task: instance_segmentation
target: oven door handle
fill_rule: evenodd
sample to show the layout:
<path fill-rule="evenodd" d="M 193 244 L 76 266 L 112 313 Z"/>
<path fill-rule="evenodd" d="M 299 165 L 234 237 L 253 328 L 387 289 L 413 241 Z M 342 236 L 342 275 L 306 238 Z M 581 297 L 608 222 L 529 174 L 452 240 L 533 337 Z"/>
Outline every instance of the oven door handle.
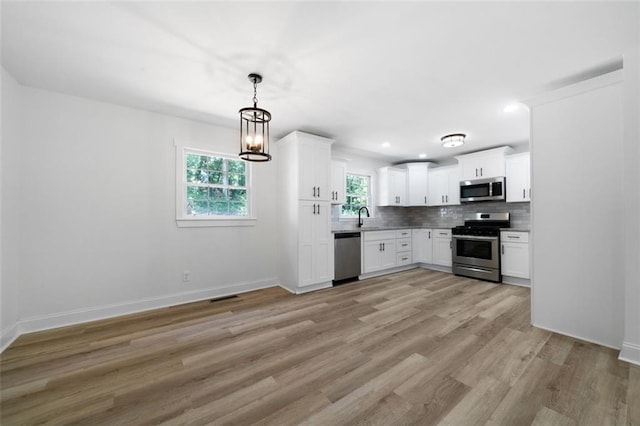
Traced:
<path fill-rule="evenodd" d="M 461 235 L 456 235 L 452 238 L 459 239 L 482 240 L 489 241 L 498 241 L 498 237 L 492 236 L 494 237 L 488 236 L 490 237 L 482 236 Z"/>

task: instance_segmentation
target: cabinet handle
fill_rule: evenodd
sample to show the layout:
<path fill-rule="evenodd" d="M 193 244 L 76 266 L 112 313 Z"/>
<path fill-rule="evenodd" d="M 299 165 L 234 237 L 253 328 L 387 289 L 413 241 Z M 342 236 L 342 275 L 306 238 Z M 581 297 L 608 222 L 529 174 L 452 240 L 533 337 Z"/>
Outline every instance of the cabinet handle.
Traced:
<path fill-rule="evenodd" d="M 448 204 L 448 195 L 445 195 L 445 200 Z"/>
<path fill-rule="evenodd" d="M 503 256 L 504 254 L 504 245 L 501 245 L 502 253 Z"/>
<path fill-rule="evenodd" d="M 407 257 L 403 257 L 402 260 L 405 261 L 409 259 Z"/>
<path fill-rule="evenodd" d="M 314 202 L 313 207 L 313 213 L 315 216 L 316 212 L 316 205 Z"/>
<path fill-rule="evenodd" d="M 384 250 L 385 252 L 386 246 L 385 248 L 385 243 L 382 243 L 383 252 Z"/>
<path fill-rule="evenodd" d="M 444 203 L 444 195 L 441 196 L 442 199 L 442 203 Z"/>
<path fill-rule="evenodd" d="M 478 177 L 478 170 L 476 167 L 475 172 L 476 177 Z"/>
<path fill-rule="evenodd" d="M 317 187 L 317 197 L 320 197 L 320 187 Z"/>
<path fill-rule="evenodd" d="M 424 199 L 424 203 L 427 204 L 427 198 L 425 195 Z"/>
<path fill-rule="evenodd" d="M 382 243 L 379 243 L 379 251 L 382 251 Z"/>
<path fill-rule="evenodd" d="M 317 213 L 319 216 L 320 212 L 320 204 L 318 204 L 317 207 Z"/>
<path fill-rule="evenodd" d="M 525 190 L 523 187 L 523 200 L 526 196 L 525 195 Z"/>
<path fill-rule="evenodd" d="M 314 185 L 313 190 L 313 197 L 316 197 L 316 188 Z"/>
<path fill-rule="evenodd" d="M 431 231 L 428 231 L 428 239 L 431 239 Z"/>
<path fill-rule="evenodd" d="M 483 176 L 483 169 L 481 166 L 480 171 L 480 176 Z"/>
<path fill-rule="evenodd" d="M 531 198 L 531 188 L 529 188 L 529 198 Z"/>
<path fill-rule="evenodd" d="M 507 238 L 514 239 L 520 239 L 520 236 L 516 236 L 508 235 Z"/>

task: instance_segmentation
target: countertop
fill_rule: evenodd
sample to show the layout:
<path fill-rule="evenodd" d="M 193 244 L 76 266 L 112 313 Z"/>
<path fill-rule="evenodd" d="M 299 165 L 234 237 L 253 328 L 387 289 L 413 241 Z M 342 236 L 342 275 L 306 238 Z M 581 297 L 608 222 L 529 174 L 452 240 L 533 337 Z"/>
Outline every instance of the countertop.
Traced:
<path fill-rule="evenodd" d="M 378 227 L 369 227 L 365 226 L 365 227 L 349 229 L 340 229 L 332 230 L 332 234 L 341 233 L 357 232 L 380 231 L 394 230 L 411 229 L 451 229 L 451 227 L 447 227 L 443 228 L 442 227 L 424 226 L 400 226 Z M 510 228 L 501 228 L 501 231 L 524 232 L 530 232 L 529 228 L 518 228 L 512 227 Z"/>

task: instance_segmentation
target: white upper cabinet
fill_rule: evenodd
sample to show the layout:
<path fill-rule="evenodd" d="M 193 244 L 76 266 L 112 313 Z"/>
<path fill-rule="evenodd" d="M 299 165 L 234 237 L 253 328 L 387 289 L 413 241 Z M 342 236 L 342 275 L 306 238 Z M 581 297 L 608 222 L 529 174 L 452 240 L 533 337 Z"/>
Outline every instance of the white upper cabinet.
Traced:
<path fill-rule="evenodd" d="M 405 164 L 407 172 L 407 201 L 405 205 L 410 206 L 424 206 L 428 205 L 428 173 L 431 163 L 425 162 L 420 163 L 409 163 Z"/>
<path fill-rule="evenodd" d="M 506 202 L 523 202 L 530 201 L 531 197 L 530 174 L 530 157 L 529 153 L 522 153 L 509 156 L 506 159 Z"/>
<path fill-rule="evenodd" d="M 454 157 L 458 160 L 460 171 L 460 180 L 469 180 L 506 176 L 505 163 L 505 155 L 511 152 L 511 147 L 502 147 Z"/>
<path fill-rule="evenodd" d="M 346 190 L 346 172 L 347 164 L 345 161 L 337 160 L 331 160 L 331 187 L 330 198 L 331 204 L 344 204 L 346 201 L 345 188 Z"/>
<path fill-rule="evenodd" d="M 378 176 L 378 206 L 406 206 L 406 171 L 402 169 L 391 167 L 384 167 L 377 170 Z"/>
<path fill-rule="evenodd" d="M 298 139 L 298 163 L 299 171 L 298 175 L 299 181 L 299 199 L 303 200 L 326 201 L 330 201 L 331 197 L 330 178 L 330 157 L 332 140 L 300 132 L 295 132 L 286 137 L 294 136 Z"/>
<path fill-rule="evenodd" d="M 454 205 L 459 204 L 459 177 L 458 166 L 448 166 L 431 169 L 429 169 L 428 185 L 429 189 L 429 193 L 428 197 L 429 201 L 429 205 L 435 206 L 448 205 Z"/>

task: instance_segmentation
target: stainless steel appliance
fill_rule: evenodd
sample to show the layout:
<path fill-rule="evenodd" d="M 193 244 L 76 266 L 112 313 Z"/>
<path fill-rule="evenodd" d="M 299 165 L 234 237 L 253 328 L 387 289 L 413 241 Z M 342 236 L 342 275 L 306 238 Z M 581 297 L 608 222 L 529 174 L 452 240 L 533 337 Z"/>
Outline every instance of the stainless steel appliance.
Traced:
<path fill-rule="evenodd" d="M 510 227 L 510 213 L 476 213 L 465 217 L 465 225 L 452 228 L 452 259 L 453 265 L 452 270 L 454 274 L 496 282 L 501 282 L 502 278 L 500 272 L 500 229 Z"/>
<path fill-rule="evenodd" d="M 480 179 L 472 180 L 460 181 L 460 202 L 496 201 L 505 201 L 506 192 L 505 177 L 495 177 L 493 178 Z"/>
<path fill-rule="evenodd" d="M 334 237 L 334 264 L 335 268 L 334 275 L 334 284 L 339 281 L 344 281 L 350 279 L 357 278 L 361 273 L 361 237 L 360 232 L 345 232 L 341 233 L 336 233 Z"/>

